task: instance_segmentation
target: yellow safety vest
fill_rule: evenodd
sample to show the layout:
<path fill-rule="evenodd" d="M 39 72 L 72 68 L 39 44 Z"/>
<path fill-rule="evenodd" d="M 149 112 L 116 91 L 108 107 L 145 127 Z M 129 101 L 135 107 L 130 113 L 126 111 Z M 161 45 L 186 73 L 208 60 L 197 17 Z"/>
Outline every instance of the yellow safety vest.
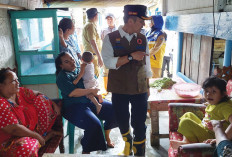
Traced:
<path fill-rule="evenodd" d="M 151 67 L 158 68 L 162 68 L 163 60 L 163 59 L 165 52 L 166 43 L 163 43 L 163 44 L 159 50 L 154 56 L 154 54 L 150 54 L 150 59 Z M 151 49 L 154 45 L 155 44 L 149 44 L 149 49 Z"/>

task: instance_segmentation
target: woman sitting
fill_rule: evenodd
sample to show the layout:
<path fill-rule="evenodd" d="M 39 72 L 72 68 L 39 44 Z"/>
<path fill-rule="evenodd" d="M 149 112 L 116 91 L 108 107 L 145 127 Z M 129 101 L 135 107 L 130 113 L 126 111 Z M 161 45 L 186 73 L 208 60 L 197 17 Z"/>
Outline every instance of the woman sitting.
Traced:
<path fill-rule="evenodd" d="M 47 140 L 56 135 L 62 135 L 61 133 L 53 131 L 51 129 L 57 116 L 57 112 L 59 115 L 59 108 L 54 104 L 47 97 L 36 91 L 35 91 L 21 87 L 19 85 L 18 79 L 15 73 L 8 69 L 4 68 L 0 70 L 0 135 L 0 156 L 9 157 L 28 156 L 33 157 L 37 157 L 39 148 L 45 144 Z"/>
<path fill-rule="evenodd" d="M 99 90 L 95 88 L 87 89 L 84 88 L 83 79 L 81 79 L 76 85 L 72 83 L 76 78 L 80 71 L 80 68 L 77 67 L 73 58 L 69 53 L 63 52 L 58 55 L 55 62 L 56 66 L 57 83 L 58 87 L 61 91 L 62 96 L 64 100 L 64 103 L 62 107 L 62 113 L 65 118 L 73 124 L 78 127 L 84 129 L 84 136 L 81 140 L 81 144 L 83 149 L 83 153 L 89 153 L 93 151 L 102 150 L 106 150 L 107 146 L 114 147 L 110 140 L 109 135 L 111 129 L 117 126 L 115 119 L 114 112 L 112 107 L 112 103 L 105 100 L 101 103 L 102 107 L 99 113 L 97 115 L 96 107 L 86 96 L 90 94 L 96 95 Z M 107 145 L 105 141 L 103 131 L 102 133 L 101 123 L 99 119 L 105 120 L 104 126 Z"/>

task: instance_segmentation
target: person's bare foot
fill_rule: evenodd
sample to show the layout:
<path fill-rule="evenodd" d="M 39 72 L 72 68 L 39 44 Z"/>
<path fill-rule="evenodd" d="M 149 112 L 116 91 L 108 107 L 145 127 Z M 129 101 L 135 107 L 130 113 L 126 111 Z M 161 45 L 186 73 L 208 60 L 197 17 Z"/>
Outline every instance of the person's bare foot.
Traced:
<path fill-rule="evenodd" d="M 115 146 L 115 144 L 111 141 L 110 136 L 111 129 L 107 130 L 105 130 L 105 138 L 107 143 L 107 147 L 110 148 L 114 148 Z"/>
<path fill-rule="evenodd" d="M 182 141 L 174 140 L 170 140 L 170 146 L 174 149 L 178 149 L 179 146 L 186 144 L 190 143 L 184 140 Z"/>
<path fill-rule="evenodd" d="M 100 104 L 96 105 L 96 109 L 98 115 L 99 114 L 102 107 L 102 106 L 103 105 Z"/>
<path fill-rule="evenodd" d="M 111 141 L 107 141 L 107 147 L 112 148 L 116 147 L 115 146 L 115 144 L 110 140 Z"/>
<path fill-rule="evenodd" d="M 98 97 L 98 101 L 99 103 L 103 103 L 103 99 L 102 95 L 99 95 Z"/>

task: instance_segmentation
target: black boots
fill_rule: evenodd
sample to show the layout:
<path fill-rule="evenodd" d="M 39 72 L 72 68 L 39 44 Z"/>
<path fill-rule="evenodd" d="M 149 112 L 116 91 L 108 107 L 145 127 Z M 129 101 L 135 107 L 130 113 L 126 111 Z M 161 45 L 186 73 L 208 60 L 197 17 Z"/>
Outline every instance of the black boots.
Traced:
<path fill-rule="evenodd" d="M 118 155 L 123 155 L 127 156 L 132 155 L 132 136 L 130 135 L 130 131 L 126 132 L 128 133 L 122 134 L 123 139 L 125 142 L 125 146 L 123 152 Z"/>
<path fill-rule="evenodd" d="M 133 139 L 131 135 L 130 136 L 130 131 L 126 132 L 128 133 L 122 134 L 123 140 L 124 142 L 125 140 L 125 146 L 123 152 L 118 155 L 123 155 L 127 156 L 132 155 L 132 142 L 133 144 L 133 150 L 134 156 L 145 156 L 145 145 L 146 139 L 145 139 L 142 141 L 134 141 L 133 143 Z"/>
<path fill-rule="evenodd" d="M 146 139 L 142 140 L 144 141 L 137 141 L 139 142 L 135 141 L 133 143 L 133 148 L 134 156 L 145 156 L 145 145 Z"/>

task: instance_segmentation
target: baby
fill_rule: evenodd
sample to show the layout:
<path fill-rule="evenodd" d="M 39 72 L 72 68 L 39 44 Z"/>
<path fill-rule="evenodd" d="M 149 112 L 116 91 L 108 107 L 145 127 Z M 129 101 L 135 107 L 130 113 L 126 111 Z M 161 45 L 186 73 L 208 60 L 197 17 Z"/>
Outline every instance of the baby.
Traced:
<path fill-rule="evenodd" d="M 73 84 L 77 84 L 82 77 L 83 81 L 83 82 L 86 89 L 94 88 L 98 88 L 98 83 L 95 77 L 94 70 L 94 64 L 92 63 L 94 58 L 93 54 L 91 52 L 87 51 L 82 54 L 82 60 L 83 64 L 86 64 L 86 66 L 82 66 L 83 68 L 82 67 L 78 76 L 73 82 Z M 88 97 L 95 105 L 96 106 L 97 114 L 100 112 L 102 106 L 103 105 L 99 104 L 103 102 L 103 99 L 101 95 L 99 94 L 95 95 L 91 94 L 89 94 Z M 98 99 L 98 102 L 97 99 L 95 97 L 99 98 Z"/>

